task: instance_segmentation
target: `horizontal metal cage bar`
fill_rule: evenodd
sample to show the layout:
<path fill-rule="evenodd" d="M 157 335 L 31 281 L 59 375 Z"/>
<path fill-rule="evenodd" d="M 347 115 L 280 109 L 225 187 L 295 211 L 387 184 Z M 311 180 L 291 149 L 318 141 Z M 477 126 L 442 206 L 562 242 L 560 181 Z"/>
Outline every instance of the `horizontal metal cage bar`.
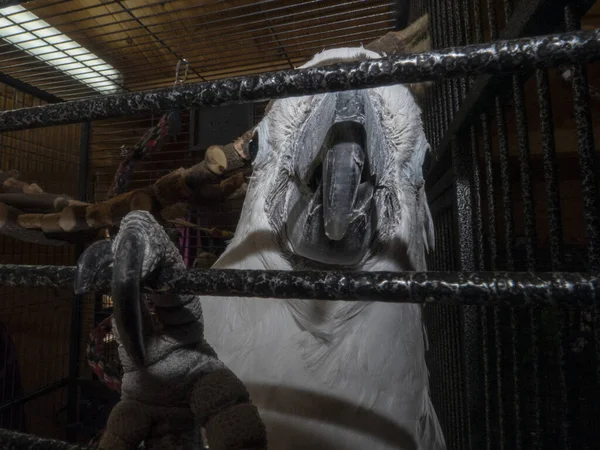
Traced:
<path fill-rule="evenodd" d="M 401 55 L 366 61 L 339 64 L 309 69 L 279 71 L 253 76 L 234 78 L 211 82 L 204 82 L 143 92 L 120 94 L 8 111 L 0 113 L 0 132 L 79 122 L 175 108 L 185 108 L 257 101 L 303 95 L 406 83 L 424 82 L 446 77 L 483 74 L 496 74 L 545 67 L 552 67 L 568 63 L 582 63 L 600 58 L 600 30 L 591 30 L 479 44 L 408 55 Z"/>
<path fill-rule="evenodd" d="M 429 303 L 471 305 L 507 304 L 514 306 L 559 304 L 585 306 L 596 305 L 600 278 L 595 274 L 553 272 L 549 273 L 484 272 L 477 273 L 455 272 L 349 272 L 327 271 L 273 271 L 218 269 L 190 269 L 184 270 L 164 269 L 159 272 L 154 280 L 144 288 L 146 292 L 226 296 L 356 301 L 373 301 L 393 303 Z M 73 288 L 77 269 L 75 266 L 50 266 L 0 265 L 0 286 L 17 287 L 34 287 Z M 109 268 L 97 274 L 94 287 L 94 291 L 109 293 L 112 273 Z"/>
<path fill-rule="evenodd" d="M 76 445 L 61 441 L 42 438 L 29 434 L 22 433 L 0 428 L 0 448 L 21 449 L 29 449 L 34 448 L 38 449 L 59 450 L 63 450 L 90 449 L 90 447 Z"/>

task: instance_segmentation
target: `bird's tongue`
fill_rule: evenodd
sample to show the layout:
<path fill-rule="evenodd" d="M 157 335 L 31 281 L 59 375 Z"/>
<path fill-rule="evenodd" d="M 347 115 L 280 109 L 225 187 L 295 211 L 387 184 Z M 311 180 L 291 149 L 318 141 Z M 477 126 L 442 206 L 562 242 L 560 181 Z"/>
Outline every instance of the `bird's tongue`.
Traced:
<path fill-rule="evenodd" d="M 363 170 L 365 156 L 364 147 L 364 130 L 361 124 L 350 121 L 337 123 L 333 125 L 331 137 L 331 148 L 327 151 L 323 163 L 322 183 L 323 193 L 323 214 L 325 234 L 329 239 L 337 241 L 343 239 L 355 215 L 355 204 Z"/>

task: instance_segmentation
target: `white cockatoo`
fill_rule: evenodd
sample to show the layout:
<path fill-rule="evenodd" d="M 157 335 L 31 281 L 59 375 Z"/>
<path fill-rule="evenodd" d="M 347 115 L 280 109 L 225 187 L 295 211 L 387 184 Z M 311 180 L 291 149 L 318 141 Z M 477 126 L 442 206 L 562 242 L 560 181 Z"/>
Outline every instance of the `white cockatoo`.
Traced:
<path fill-rule="evenodd" d="M 256 126 L 250 148 L 253 159 L 253 174 L 235 236 L 212 268 L 227 269 L 293 270 L 426 271 L 425 253 L 433 244 L 433 226 L 425 194 L 422 166 L 429 146 L 424 132 L 420 109 L 405 85 L 376 88 L 282 99 L 273 102 L 262 121 Z M 420 305 L 371 302 L 324 301 L 202 297 L 206 338 L 223 362 L 244 382 L 266 425 L 270 450 L 343 450 L 412 449 L 437 450 L 445 448 L 444 438 L 430 398 L 425 358 L 426 338 Z M 303 69 L 338 62 L 380 58 L 379 54 L 360 48 L 329 49 L 315 56 Z"/>

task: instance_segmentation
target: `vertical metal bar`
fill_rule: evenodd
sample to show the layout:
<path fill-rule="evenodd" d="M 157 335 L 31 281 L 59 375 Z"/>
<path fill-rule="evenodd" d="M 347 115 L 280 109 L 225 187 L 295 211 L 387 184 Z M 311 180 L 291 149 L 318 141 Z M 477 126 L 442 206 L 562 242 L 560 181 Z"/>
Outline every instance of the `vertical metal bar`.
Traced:
<path fill-rule="evenodd" d="M 514 229 L 512 211 L 512 191 L 510 175 L 509 154 L 506 125 L 500 98 L 496 96 L 495 101 L 495 107 L 496 121 L 498 132 L 498 138 L 500 154 L 500 164 L 504 214 L 505 230 L 506 270 L 510 271 L 514 271 L 514 254 L 513 250 L 514 242 Z"/>
<path fill-rule="evenodd" d="M 598 190 L 598 180 L 596 155 L 590 104 L 588 79 L 585 66 L 578 64 L 571 66 L 572 74 L 573 98 L 574 106 L 574 116 L 578 137 L 578 145 L 581 183 L 588 242 L 588 256 L 589 270 L 593 272 L 600 270 L 600 202 Z M 597 403 L 598 389 L 600 382 L 600 343 L 598 335 L 600 323 L 597 306 L 592 312 L 594 323 L 595 364 L 596 372 L 596 391 L 593 393 Z M 581 28 L 580 17 L 574 8 L 576 3 L 565 6 L 565 23 L 567 31 L 574 31 Z M 569 430 L 571 415 L 567 414 L 565 424 L 569 436 L 576 434 L 577 430 Z M 567 369 L 561 363 L 561 372 Z M 577 314 L 584 313 L 578 309 Z M 598 412 L 593 410 L 592 414 Z"/>
<path fill-rule="evenodd" d="M 502 365 L 503 356 L 502 339 L 499 306 L 493 306 L 494 339 L 496 355 L 496 392 L 497 402 L 498 424 L 498 449 L 503 450 L 505 448 L 505 425 L 504 420 L 505 414 L 503 402 L 504 387 Z"/>
<path fill-rule="evenodd" d="M 467 45 L 473 43 L 473 38 L 471 30 L 471 26 L 472 24 L 471 20 L 469 4 L 468 0 L 462 0 L 461 5 L 461 15 L 464 20 L 464 41 Z M 467 82 L 464 89 L 465 95 L 472 86 L 474 84 L 475 78 L 474 76 L 468 76 L 466 79 Z"/>
<path fill-rule="evenodd" d="M 506 25 L 508 22 L 512 13 L 512 0 L 504 0 L 503 2 L 504 6 L 505 26 L 506 28 Z"/>
<path fill-rule="evenodd" d="M 496 270 L 497 256 L 496 228 L 495 205 L 493 170 L 492 148 L 489 124 L 489 119 L 487 114 L 481 114 L 481 125 L 483 141 L 485 169 L 487 206 L 488 214 L 488 243 L 490 258 L 489 270 L 493 271 Z"/>
<path fill-rule="evenodd" d="M 461 28 L 460 11 L 458 1 L 460 0 L 451 0 L 448 15 L 448 25 L 450 29 L 450 42 L 452 46 L 460 45 L 462 29 Z M 463 92 L 461 92 L 461 85 L 463 85 L 465 81 L 463 76 L 458 79 L 455 78 L 449 81 L 452 87 L 453 106 L 454 110 L 452 115 L 458 111 L 460 107 L 461 101 L 464 96 Z"/>
<path fill-rule="evenodd" d="M 439 123 L 438 125 L 440 137 L 444 135 L 444 131 L 446 130 L 449 124 L 449 112 L 446 107 L 445 94 L 445 80 L 435 81 L 434 88 L 436 92 L 435 96 L 437 100 L 437 109 L 439 117 Z M 432 26 L 434 31 L 433 40 L 433 48 L 440 48 L 445 45 L 443 33 L 442 31 L 443 27 L 441 16 L 441 0 L 431 0 L 434 2 L 432 22 Z"/>
<path fill-rule="evenodd" d="M 478 427 L 480 422 L 477 413 L 482 396 L 480 380 L 481 376 L 478 363 L 483 350 L 479 337 L 481 332 L 480 328 L 479 307 L 464 307 L 457 311 L 461 318 L 457 332 L 460 330 L 461 346 L 462 352 L 456 355 L 459 364 L 461 385 L 467 393 L 460 392 L 462 402 L 465 412 L 460 418 L 462 448 L 468 449 L 475 448 L 480 448 L 480 442 L 474 443 L 472 429 Z M 452 143 L 452 158 L 455 175 L 455 210 L 458 226 L 458 235 L 456 240 L 459 245 L 460 271 L 476 271 L 475 254 L 473 199 L 474 196 L 472 175 L 473 171 L 473 147 L 469 153 L 467 145 L 457 137 Z"/>
<path fill-rule="evenodd" d="M 82 311 L 83 295 L 75 295 L 72 304 L 70 334 L 69 357 L 69 381 L 67 403 L 67 440 L 74 441 L 78 419 L 78 390 L 77 379 L 79 375 L 79 367 Z M 90 138 L 91 132 L 91 122 L 82 123 L 80 143 L 81 146 L 79 164 L 78 196 L 81 201 L 87 201 L 88 174 Z M 82 244 L 77 244 L 75 252 L 77 259 L 84 250 Z"/>
<path fill-rule="evenodd" d="M 470 175 L 472 171 L 470 159 L 460 143 L 454 138 L 451 143 L 453 167 L 455 175 L 455 211 L 458 221 L 458 235 L 457 243 L 460 265 L 460 270 L 471 271 L 475 271 L 475 263 L 474 248 L 472 200 L 472 184 L 470 179 Z"/>
<path fill-rule="evenodd" d="M 532 169 L 530 159 L 530 153 L 528 137 L 528 129 L 522 75 L 516 73 L 512 79 L 516 122 L 517 124 L 517 135 L 519 150 L 522 196 L 524 204 L 527 271 L 536 271 L 536 257 L 535 253 L 536 237 L 536 232 L 535 211 L 533 201 L 531 178 Z"/>
<path fill-rule="evenodd" d="M 409 3 L 403 0 L 396 0 L 395 5 L 395 15 L 396 13 L 395 22 L 395 29 L 396 31 L 404 29 L 408 25 L 409 15 L 409 10 L 410 6 Z"/>
<path fill-rule="evenodd" d="M 520 389 L 520 376 L 519 378 L 520 368 L 518 362 L 517 350 L 518 346 L 518 330 L 516 324 L 516 312 L 514 308 L 510 308 L 509 313 L 511 340 L 511 352 L 512 386 L 509 387 L 513 390 L 513 404 L 514 410 L 512 415 L 514 420 L 514 430 L 513 434 L 514 444 L 511 448 L 518 450 L 522 449 L 521 426 L 521 412 Z M 537 330 L 534 329 L 529 331 L 531 335 L 535 334 Z"/>
<path fill-rule="evenodd" d="M 453 9 L 454 13 L 456 30 L 455 35 L 456 39 L 454 45 L 466 45 L 465 28 L 468 28 L 466 20 L 465 11 L 468 15 L 468 9 L 463 8 L 463 4 L 465 4 L 467 0 L 453 0 Z M 457 100 L 458 104 L 458 110 L 467 93 L 467 80 L 468 76 L 463 76 L 456 80 L 459 93 Z"/>
<path fill-rule="evenodd" d="M 570 449 L 569 440 L 570 431 L 569 414 L 569 407 L 566 374 L 567 369 L 566 356 L 568 353 L 568 335 L 567 330 L 570 330 L 569 310 L 565 307 L 560 306 L 555 309 L 556 318 L 560 325 L 556 337 L 557 344 L 556 347 L 558 356 L 559 366 L 558 374 L 559 378 L 559 403 L 557 410 L 559 421 L 559 431 L 558 435 L 560 448 L 564 450 Z"/>
<path fill-rule="evenodd" d="M 476 262 L 475 266 L 478 271 L 484 271 L 484 257 L 483 232 L 482 202 L 481 195 L 481 180 L 479 162 L 479 156 L 476 131 L 474 126 L 471 126 L 469 131 L 473 179 L 473 191 L 475 230 L 474 228 Z"/>
<path fill-rule="evenodd" d="M 491 415 L 490 397 L 491 392 L 490 385 L 490 368 L 488 350 L 489 350 L 488 323 L 488 307 L 481 307 L 479 311 L 480 316 L 481 338 L 482 346 L 484 351 L 482 353 L 483 373 L 484 391 L 485 431 L 485 450 L 491 450 L 492 446 Z"/>
<path fill-rule="evenodd" d="M 480 0 L 472 0 L 473 11 L 474 31 L 474 35 L 475 43 L 483 43 L 483 38 L 482 21 Z"/>
<path fill-rule="evenodd" d="M 528 128 L 522 75 L 514 74 L 512 78 L 512 84 L 519 151 L 522 196 L 524 204 L 526 251 L 526 266 L 528 271 L 536 271 L 536 257 L 535 252 L 536 238 L 535 217 L 531 181 L 531 167 L 528 137 Z M 516 317 L 517 311 L 511 309 L 510 316 L 510 323 L 512 335 L 511 343 L 515 415 L 515 431 L 516 449 L 522 448 L 521 421 L 522 417 L 520 403 L 520 385 L 517 349 L 517 334 Z M 531 359 L 537 358 L 539 354 L 536 346 L 538 329 L 534 311 L 529 307 L 524 313 L 528 317 L 530 326 L 528 339 L 532 349 Z M 534 400 L 527 402 L 537 404 L 537 380 L 533 377 L 529 377 L 530 391 Z M 510 17 L 510 2 L 505 0 L 505 16 Z"/>
<path fill-rule="evenodd" d="M 550 241 L 551 261 L 553 271 L 559 271 L 563 270 L 564 255 L 563 251 L 563 238 L 561 212 L 559 193 L 559 184 L 556 157 L 556 152 L 554 136 L 554 127 L 551 103 L 551 96 L 547 70 L 540 69 L 536 71 L 537 91 L 540 117 L 541 135 L 541 142 L 543 153 L 545 185 L 548 204 L 548 221 Z"/>
<path fill-rule="evenodd" d="M 451 20 L 451 5 L 448 5 L 448 0 L 441 0 L 442 29 L 443 43 L 446 46 L 452 45 L 453 41 L 452 25 Z M 453 98 L 453 88 L 455 79 L 443 79 L 445 97 L 445 101 L 449 120 L 446 126 L 446 130 L 454 117 L 456 109 L 456 105 Z"/>
<path fill-rule="evenodd" d="M 490 33 L 490 41 L 498 40 L 498 33 L 497 24 L 496 11 L 495 9 L 496 5 L 495 0 L 487 0 L 488 20 L 489 27 Z"/>
<path fill-rule="evenodd" d="M 571 69 L 573 73 L 572 78 L 575 121 L 578 135 L 578 144 L 582 190 L 584 205 L 584 212 L 587 228 L 589 255 L 589 270 L 593 272 L 600 270 L 600 205 L 598 193 L 598 179 L 593 130 L 590 107 L 588 83 L 584 65 L 574 65 Z M 570 6 L 566 6 L 565 11 L 565 20 L 567 31 L 574 31 L 580 28 L 580 20 Z"/>

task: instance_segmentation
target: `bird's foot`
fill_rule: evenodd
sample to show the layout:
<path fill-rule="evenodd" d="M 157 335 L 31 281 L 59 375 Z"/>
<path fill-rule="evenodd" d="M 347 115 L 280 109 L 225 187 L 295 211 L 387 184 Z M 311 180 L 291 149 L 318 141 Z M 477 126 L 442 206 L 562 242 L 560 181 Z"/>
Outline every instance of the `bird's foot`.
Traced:
<path fill-rule="evenodd" d="M 113 241 L 106 240 L 93 243 L 79 259 L 75 287 L 78 293 L 89 292 L 93 287 L 100 272 L 104 270 L 112 270 L 111 286 L 115 324 L 121 344 L 135 365 L 143 366 L 145 362 L 145 350 L 143 334 L 140 286 L 162 268 L 175 268 L 184 269 L 185 265 L 178 250 L 169 238 L 162 226 L 158 224 L 150 213 L 143 211 L 132 211 L 122 220 L 119 231 Z"/>

